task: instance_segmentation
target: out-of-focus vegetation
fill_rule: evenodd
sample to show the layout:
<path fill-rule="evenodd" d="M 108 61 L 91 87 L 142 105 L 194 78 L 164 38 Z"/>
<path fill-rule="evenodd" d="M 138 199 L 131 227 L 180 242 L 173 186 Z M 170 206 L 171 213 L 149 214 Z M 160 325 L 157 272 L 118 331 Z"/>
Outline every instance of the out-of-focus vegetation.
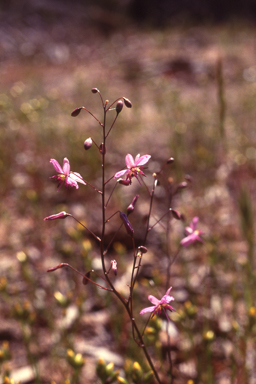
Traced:
<path fill-rule="evenodd" d="M 85 153 L 82 142 L 88 137 L 97 137 L 100 128 L 90 116 L 85 114 L 74 119 L 69 115 L 75 107 L 85 105 L 100 118 L 99 100 L 89 92 L 92 87 L 98 87 L 106 98 L 128 97 L 133 103 L 133 110 L 123 109 L 107 149 L 110 177 L 124 165 L 124 158 L 127 153 L 151 153 L 147 179 L 172 155 L 176 161 L 167 172 L 178 183 L 189 173 L 193 181 L 173 203 L 174 208 L 185 214 L 186 224 L 196 215 L 200 217 L 201 228 L 205 233 L 205 244 L 185 249 L 172 269 L 171 282 L 176 309 L 170 325 L 173 367 L 177 383 L 250 383 L 255 375 L 255 339 L 256 329 L 254 223 L 256 138 L 255 134 L 256 70 L 254 55 L 254 28 L 235 23 L 214 27 L 179 27 L 142 31 L 128 26 L 121 30 L 104 27 L 104 32 L 54 20 L 45 26 L 28 17 L 25 24 L 20 18 L 14 26 L 8 18 L 1 26 L 0 147 L 0 250 L 0 353 L 1 375 L 13 377 L 14 381 L 44 383 L 85 382 L 96 382 L 96 364 L 102 375 L 115 373 L 116 369 L 131 382 L 139 371 L 136 360 L 144 375 L 148 370 L 140 351 L 132 339 L 128 320 L 111 294 L 104 295 L 92 285 L 85 286 L 71 271 L 62 270 L 50 275 L 45 270 L 61 262 L 68 262 L 81 271 L 99 268 L 99 252 L 93 239 L 71 221 L 44 223 L 43 217 L 64 210 L 72 213 L 99 233 L 98 198 L 89 187 L 66 191 L 63 187 L 57 194 L 55 183 L 48 178 L 55 173 L 49 161 L 53 157 L 61 163 L 65 156 L 69 158 L 72 168 L 97 185 L 100 175 L 100 159 L 95 147 Z M 165 291 L 165 259 L 164 232 L 159 227 L 153 235 L 147 256 L 147 267 L 156 286 L 141 276 L 136 298 L 137 318 L 141 309 L 147 305 L 147 294 L 154 294 L 160 298 Z M 167 368 L 165 323 L 157 319 L 148 330 L 148 342 L 155 346 L 161 375 Z M 115 200 L 116 208 L 126 207 L 135 192 L 141 195 L 135 216 L 138 220 L 137 231 L 139 235 L 146 209 L 140 185 L 134 183 L 132 191 L 119 187 Z M 125 273 L 131 262 L 129 243 L 120 237 L 113 245 L 112 254 L 119 260 L 117 283 L 126 287 Z M 153 212 L 158 215 L 166 209 L 164 186 L 160 186 Z M 172 227 L 173 253 L 183 235 L 183 224 L 176 222 Z"/>

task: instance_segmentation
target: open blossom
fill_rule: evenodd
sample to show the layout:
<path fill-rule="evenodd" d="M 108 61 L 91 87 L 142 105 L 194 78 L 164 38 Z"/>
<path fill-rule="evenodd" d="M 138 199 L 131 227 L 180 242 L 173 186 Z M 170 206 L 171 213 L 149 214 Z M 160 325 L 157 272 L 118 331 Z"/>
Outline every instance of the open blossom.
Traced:
<path fill-rule="evenodd" d="M 149 160 L 151 157 L 150 155 L 146 155 L 140 156 L 140 154 L 136 155 L 135 160 L 131 154 L 127 154 L 125 158 L 127 169 L 120 171 L 115 174 L 114 178 L 119 178 L 125 175 L 126 175 L 126 180 L 130 182 L 131 185 L 131 181 L 132 177 L 136 177 L 138 179 L 138 174 L 145 176 L 144 172 L 141 170 L 145 168 L 146 167 L 143 167 Z"/>
<path fill-rule="evenodd" d="M 78 182 L 83 184 L 86 185 L 86 184 L 82 177 L 79 173 L 70 171 L 70 164 L 68 159 L 64 157 L 63 163 L 63 167 L 61 167 L 57 160 L 53 159 L 50 160 L 50 163 L 52 163 L 55 169 L 58 173 L 58 175 L 55 175 L 50 178 L 55 179 L 59 181 L 57 192 L 61 187 L 65 182 L 66 187 L 73 187 L 73 186 L 77 189 L 79 188 L 78 183 Z"/>
<path fill-rule="evenodd" d="M 199 218 L 195 216 L 189 226 L 185 228 L 185 231 L 186 237 L 182 239 L 180 243 L 181 243 L 182 246 L 186 247 L 198 241 L 200 242 L 204 242 L 203 241 L 200 236 L 203 232 L 199 230 L 196 229 Z"/>
<path fill-rule="evenodd" d="M 159 300 L 155 297 L 151 295 L 148 296 L 148 300 L 153 304 L 153 306 L 145 308 L 140 312 L 141 315 L 145 313 L 152 313 L 152 318 L 155 314 L 159 315 L 162 311 L 166 314 L 167 320 L 170 320 L 166 311 L 166 310 L 173 311 L 174 311 L 174 309 L 169 303 L 175 299 L 171 296 L 169 294 L 172 287 L 170 287 L 166 292 L 166 294 Z"/>

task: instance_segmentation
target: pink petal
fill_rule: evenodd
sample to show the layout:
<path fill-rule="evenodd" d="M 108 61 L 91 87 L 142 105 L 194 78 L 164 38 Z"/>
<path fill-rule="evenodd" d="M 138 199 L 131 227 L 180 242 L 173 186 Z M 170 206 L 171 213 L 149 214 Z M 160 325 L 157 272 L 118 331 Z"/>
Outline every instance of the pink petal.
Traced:
<path fill-rule="evenodd" d="M 57 160 L 53 159 L 52 160 L 51 158 L 50 163 L 52 163 L 55 169 L 58 173 L 64 173 L 60 165 Z"/>
<path fill-rule="evenodd" d="M 170 290 L 171 292 L 172 287 L 170 287 L 166 292 L 165 296 L 166 295 L 169 295 Z"/>
<path fill-rule="evenodd" d="M 130 168 L 135 166 L 135 164 L 133 156 L 131 154 L 127 154 L 125 158 L 125 160 L 127 168 Z"/>
<path fill-rule="evenodd" d="M 185 234 L 188 235 L 192 234 L 194 231 L 191 227 L 192 226 L 187 226 L 189 227 L 185 227 Z"/>
<path fill-rule="evenodd" d="M 196 229 L 199 219 L 198 217 L 194 217 L 192 220 L 191 224 L 190 222 L 190 226 L 194 231 Z"/>
<path fill-rule="evenodd" d="M 151 306 L 153 307 L 149 307 L 142 309 L 144 310 L 141 310 L 140 314 L 143 315 L 141 314 L 152 312 L 155 310 L 155 306 Z"/>
<path fill-rule="evenodd" d="M 180 244 L 185 247 L 189 246 L 191 244 L 195 241 L 195 237 L 194 234 L 190 234 L 192 235 L 189 235 L 183 239 L 181 240 Z"/>
<path fill-rule="evenodd" d="M 155 305 L 159 305 L 160 301 L 155 297 L 153 295 L 150 295 L 149 294 L 148 299 L 151 303 Z"/>
<path fill-rule="evenodd" d="M 135 166 L 141 166 L 147 163 L 151 157 L 150 155 L 144 155 L 140 157 L 136 160 L 135 161 Z"/>
<path fill-rule="evenodd" d="M 114 178 L 118 178 L 126 174 L 127 172 L 128 174 L 128 170 L 126 169 L 121 171 L 120 171 L 115 174 Z"/>
<path fill-rule="evenodd" d="M 77 182 L 79 182 L 85 185 L 86 185 L 86 184 L 83 179 L 81 175 L 79 173 L 75 172 L 71 172 L 69 176 L 70 178 Z"/>
<path fill-rule="evenodd" d="M 173 297 L 168 295 L 164 295 L 161 300 L 161 302 L 160 300 L 161 304 L 168 304 L 170 302 L 175 300 Z"/>
<path fill-rule="evenodd" d="M 68 176 L 70 172 L 70 164 L 68 159 L 66 158 L 64 158 L 63 163 L 63 173 Z"/>
<path fill-rule="evenodd" d="M 79 187 L 76 181 L 69 177 L 66 177 L 65 183 L 66 187 L 75 187 L 77 190 Z"/>

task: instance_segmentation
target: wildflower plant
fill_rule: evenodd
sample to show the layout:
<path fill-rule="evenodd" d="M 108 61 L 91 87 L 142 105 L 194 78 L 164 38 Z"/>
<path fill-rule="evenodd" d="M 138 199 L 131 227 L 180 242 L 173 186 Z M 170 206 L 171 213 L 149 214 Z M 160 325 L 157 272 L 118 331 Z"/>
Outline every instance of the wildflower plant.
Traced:
<path fill-rule="evenodd" d="M 84 285 L 93 284 L 100 289 L 110 292 L 121 302 L 130 320 L 133 338 L 136 343 L 143 351 L 150 368 L 147 374 L 148 378 L 153 375 L 158 384 L 162 382 L 159 372 L 144 340 L 145 330 L 150 319 L 155 315 L 164 314 L 169 322 L 168 311 L 175 311 L 170 304 L 174 299 L 170 294 L 170 271 L 172 263 L 176 260 L 178 253 L 172 258 L 168 245 L 167 250 L 168 261 L 166 279 L 166 294 L 159 300 L 151 294 L 148 298 L 153 306 L 142 309 L 134 308 L 134 292 L 139 276 L 147 250 L 148 235 L 155 226 L 166 220 L 167 243 L 169 242 L 170 224 L 171 217 L 177 220 L 182 218 L 181 214 L 172 208 L 172 197 L 188 185 L 186 181 L 175 187 L 171 181 L 168 185 L 168 206 L 165 213 L 160 218 L 155 219 L 152 213 L 153 202 L 155 195 L 155 190 L 159 183 L 160 178 L 166 165 L 173 163 L 174 159 L 169 157 L 158 173 L 153 173 L 151 190 L 145 182 L 145 178 L 148 174 L 146 164 L 150 161 L 151 155 L 147 154 L 133 156 L 129 153 L 125 157 L 126 168 L 116 172 L 111 175 L 107 166 L 106 158 L 108 153 L 107 144 L 112 130 L 123 107 L 132 108 L 132 103 L 125 97 L 121 97 L 110 103 L 108 100 L 104 101 L 100 92 L 97 88 L 93 88 L 91 93 L 96 94 L 100 97 L 103 113 L 102 122 L 91 112 L 83 106 L 75 109 L 70 116 L 77 117 L 83 109 L 93 117 L 100 127 L 102 134 L 102 139 L 100 145 L 92 136 L 84 141 L 84 148 L 87 152 L 95 144 L 101 158 L 101 184 L 100 188 L 93 185 L 77 172 L 70 171 L 69 161 L 65 156 L 62 168 L 56 159 L 49 160 L 58 174 L 50 178 L 58 181 L 58 192 L 63 184 L 67 187 L 74 187 L 78 189 L 80 183 L 82 188 L 92 188 L 101 197 L 101 230 L 96 234 L 90 228 L 90 222 L 86 226 L 72 215 L 64 211 L 45 217 L 44 221 L 72 218 L 80 224 L 96 239 L 101 260 L 102 270 L 101 276 L 93 270 L 83 271 L 78 271 L 72 265 L 65 263 L 49 268 L 47 272 L 52 272 L 62 268 L 70 268 L 80 275 Z M 110 209 L 112 198 L 116 188 L 128 188 L 133 182 L 135 178 L 139 181 L 138 188 L 144 187 L 148 195 L 149 205 L 143 240 L 138 243 L 130 217 L 134 211 L 139 197 L 138 193 L 133 197 L 125 212 L 118 210 L 112 213 Z M 118 256 L 110 261 L 106 256 L 117 235 L 121 228 L 125 230 L 131 242 L 133 251 L 133 262 L 126 296 L 115 287 L 115 280 L 118 273 Z M 200 237 L 201 232 L 196 230 L 197 218 L 194 218 L 192 224 L 186 230 L 186 237 L 182 240 L 180 248 L 196 241 L 202 241 Z M 114 236 L 107 242 L 106 232 L 108 223 L 115 218 L 119 220 Z M 144 331 L 140 329 L 140 322 L 137 318 L 138 313 L 142 314 L 150 313 Z M 109 124 L 109 114 L 112 120 Z M 169 360 L 171 367 L 171 356 Z M 120 378 L 119 382 L 125 379 Z M 172 373 L 170 368 L 170 377 Z"/>

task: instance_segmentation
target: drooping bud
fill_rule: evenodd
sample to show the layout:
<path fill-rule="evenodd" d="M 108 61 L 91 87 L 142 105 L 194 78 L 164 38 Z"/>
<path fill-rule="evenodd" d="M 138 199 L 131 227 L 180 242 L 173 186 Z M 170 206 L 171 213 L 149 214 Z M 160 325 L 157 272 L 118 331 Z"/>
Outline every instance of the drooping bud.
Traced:
<path fill-rule="evenodd" d="M 130 100 L 124 97 L 123 98 L 124 102 L 126 107 L 129 108 L 133 107 L 132 106 L 132 104 Z"/>
<path fill-rule="evenodd" d="M 47 272 L 51 272 L 64 267 L 68 265 L 65 263 L 60 263 L 60 264 L 54 267 L 48 269 Z"/>
<path fill-rule="evenodd" d="M 167 160 L 166 164 L 170 164 L 174 162 L 174 158 L 172 157 L 171 157 Z"/>
<path fill-rule="evenodd" d="M 131 184 L 131 180 L 127 179 L 123 179 L 121 178 L 117 180 L 118 183 L 123 185 L 127 186 Z"/>
<path fill-rule="evenodd" d="M 123 108 L 123 101 L 121 100 L 119 100 L 116 105 L 116 111 L 118 115 L 122 110 Z"/>
<path fill-rule="evenodd" d="M 100 153 L 102 154 L 106 154 L 106 146 L 102 143 L 99 148 Z"/>
<path fill-rule="evenodd" d="M 74 109 L 71 114 L 72 117 L 74 117 L 78 116 L 81 111 L 83 108 L 84 107 L 79 107 L 75 109 Z"/>
<path fill-rule="evenodd" d="M 61 212 L 57 214 L 52 215 L 44 218 L 44 221 L 47 221 L 60 219 L 64 219 L 69 216 L 71 216 L 71 214 L 67 213 L 64 211 Z"/>
<path fill-rule="evenodd" d="M 93 142 L 92 141 L 91 137 L 89 138 L 87 138 L 84 142 L 84 148 L 85 150 L 89 150 L 91 147 Z"/>
<path fill-rule="evenodd" d="M 136 195 L 133 199 L 131 203 L 127 208 L 127 215 L 128 215 L 134 211 L 135 205 L 139 197 L 139 195 Z"/>
<path fill-rule="evenodd" d="M 128 219 L 126 214 L 120 211 L 119 210 L 120 217 L 123 222 L 123 223 L 128 234 L 132 237 L 133 237 L 134 233 L 134 231 L 131 224 Z"/>
<path fill-rule="evenodd" d="M 87 285 L 89 282 L 89 281 L 86 277 L 90 278 L 90 275 L 91 271 L 87 272 L 84 276 L 82 281 L 83 285 Z"/>
<path fill-rule="evenodd" d="M 116 277 L 117 273 L 117 264 L 116 260 L 111 260 L 112 269 Z"/>
<path fill-rule="evenodd" d="M 100 91 L 96 88 L 92 88 L 91 90 L 92 94 L 93 92 L 94 94 L 99 92 Z"/>
<path fill-rule="evenodd" d="M 147 248 L 144 246 L 140 246 L 139 245 L 138 250 L 143 254 L 147 253 Z"/>
<path fill-rule="evenodd" d="M 182 217 L 180 213 L 177 211 L 170 208 L 171 211 L 173 216 L 176 220 L 181 220 Z"/>

